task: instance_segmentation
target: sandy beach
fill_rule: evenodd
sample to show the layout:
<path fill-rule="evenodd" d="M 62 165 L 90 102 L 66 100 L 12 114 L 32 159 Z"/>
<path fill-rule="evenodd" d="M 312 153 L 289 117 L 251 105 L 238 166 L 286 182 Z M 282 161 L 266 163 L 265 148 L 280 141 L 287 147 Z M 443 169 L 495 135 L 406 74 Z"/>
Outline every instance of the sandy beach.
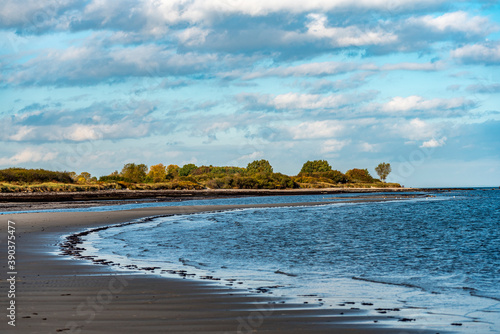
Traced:
<path fill-rule="evenodd" d="M 124 211 L 98 212 L 42 213 L 6 214 L 1 216 L 1 244 L 6 245 L 8 220 L 15 222 L 16 249 L 15 312 L 15 327 L 8 324 L 9 302 L 5 297 L 1 299 L 2 319 L 0 332 L 5 333 L 249 333 L 257 332 L 268 333 L 437 333 L 431 330 L 411 330 L 398 328 L 398 318 L 383 314 L 372 316 L 362 309 L 343 307 L 324 309 L 226 287 L 215 282 L 202 282 L 189 279 L 164 278 L 141 272 L 118 272 L 108 266 L 92 264 L 88 261 L 60 255 L 58 245 L 62 236 L 92 228 L 127 222 L 144 217 L 224 210 L 248 207 L 279 205 L 256 205 L 192 206 L 147 208 Z M 2 269 L 2 280 L 0 289 L 5 296 L 12 287 L 7 275 L 7 253 L 5 245 L 1 253 Z"/>

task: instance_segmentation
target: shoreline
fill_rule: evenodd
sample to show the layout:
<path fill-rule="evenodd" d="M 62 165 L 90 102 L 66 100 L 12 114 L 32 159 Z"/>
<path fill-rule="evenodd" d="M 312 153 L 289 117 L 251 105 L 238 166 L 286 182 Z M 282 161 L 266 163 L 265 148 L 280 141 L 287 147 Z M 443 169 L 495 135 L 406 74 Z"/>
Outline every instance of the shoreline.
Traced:
<path fill-rule="evenodd" d="M 282 303 L 272 297 L 258 295 L 232 288 L 222 287 L 212 282 L 202 282 L 172 278 L 163 278 L 138 272 L 120 273 L 107 266 L 91 265 L 77 259 L 56 255 L 61 236 L 79 232 L 89 228 L 97 228 L 153 216 L 207 212 L 258 206 L 259 205 L 156 207 L 123 211 L 93 212 L 5 214 L 2 218 L 16 222 L 18 280 L 16 328 L 8 326 L 5 317 L 0 327 L 4 333 L 58 333 L 97 333 L 101 332 L 114 333 L 144 332 L 201 333 L 249 333 L 254 330 L 270 333 L 342 333 L 348 330 L 358 333 L 434 333 L 437 331 L 397 328 L 397 318 L 368 315 L 363 310 L 337 309 L 321 309 L 300 304 Z M 0 230 L 3 241 L 6 237 L 6 224 L 2 224 Z M 299 203 L 303 205 L 313 205 L 316 203 Z M 2 300 L 2 310 L 5 305 L 7 301 Z M 3 252 L 2 261 L 6 260 Z"/>
<path fill-rule="evenodd" d="M 299 189 L 277 190 L 247 189 L 203 190 L 175 190 L 155 191 L 133 190 L 100 191 L 76 193 L 67 192 L 29 193 L 0 193 L 0 212 L 31 211 L 53 209 L 69 209 L 88 208 L 100 206 L 108 206 L 128 204 L 136 202 L 147 203 L 163 203 L 196 200 L 273 196 L 327 195 L 344 194 L 367 194 L 383 192 L 393 193 L 418 192 L 447 192 L 463 188 L 441 188 L 433 189 L 427 188 L 423 189 L 419 188 L 323 188 L 321 189 Z"/>
<path fill-rule="evenodd" d="M 215 189 L 193 190 L 108 190 L 73 192 L 31 192 L 0 193 L 0 202 L 21 202 L 86 201 L 150 199 L 152 198 L 165 200 L 183 198 L 218 198 L 248 196 L 269 196 L 317 194 L 361 193 L 386 192 L 438 191 L 458 190 L 453 188 L 422 189 L 418 188 L 394 188 L 389 187 L 385 188 L 308 188 L 286 189 Z"/>

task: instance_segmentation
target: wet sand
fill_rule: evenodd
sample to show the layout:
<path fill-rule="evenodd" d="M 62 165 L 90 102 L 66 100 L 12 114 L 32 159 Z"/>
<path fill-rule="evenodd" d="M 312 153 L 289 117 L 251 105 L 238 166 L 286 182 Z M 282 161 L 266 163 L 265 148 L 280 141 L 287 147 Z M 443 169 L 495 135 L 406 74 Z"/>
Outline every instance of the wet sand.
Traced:
<path fill-rule="evenodd" d="M 9 326 L 7 314 L 8 300 L 2 296 L 0 306 L 1 311 L 0 333 L 254 333 L 436 333 L 436 331 L 416 329 L 398 329 L 398 315 L 368 315 L 366 311 L 340 307 L 326 310 L 310 305 L 294 304 L 289 301 L 221 286 L 215 282 L 204 282 L 179 278 L 162 278 L 142 272 L 117 272 L 108 266 L 91 264 L 87 261 L 60 255 L 58 245 L 62 236 L 87 229 L 128 222 L 132 220 L 153 216 L 225 210 L 249 207 L 266 207 L 283 205 L 226 205 L 222 206 L 194 206 L 147 208 L 124 211 L 100 212 L 6 214 L 1 216 L 0 241 L 5 246 L 7 237 L 7 220 L 16 222 L 16 327 Z M 2 247 L 0 257 L 2 264 L 1 294 L 6 297 L 9 286 L 5 278 L 8 269 L 6 247 Z M 289 206 L 324 204 L 320 203 L 297 203 Z"/>

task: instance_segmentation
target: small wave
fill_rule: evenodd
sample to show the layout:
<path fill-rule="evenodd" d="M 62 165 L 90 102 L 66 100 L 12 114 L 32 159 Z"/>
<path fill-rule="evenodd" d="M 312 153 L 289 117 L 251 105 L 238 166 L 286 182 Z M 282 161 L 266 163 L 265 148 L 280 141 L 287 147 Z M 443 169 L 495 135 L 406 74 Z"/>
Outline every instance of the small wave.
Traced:
<path fill-rule="evenodd" d="M 352 279 L 357 280 L 364 281 L 368 282 L 375 283 L 390 285 L 401 286 L 410 288 L 414 288 L 419 289 L 423 291 L 425 291 L 425 289 L 419 286 L 411 284 L 405 283 L 398 283 L 383 281 L 376 280 L 365 278 L 364 278 L 353 276 Z"/>
<path fill-rule="evenodd" d="M 478 294 L 476 293 L 471 291 L 471 293 L 470 291 L 471 296 L 482 298 L 490 299 L 492 300 L 499 301 L 500 303 L 500 298 L 498 297 L 489 296 Z"/>
<path fill-rule="evenodd" d="M 287 273 L 282 271 L 278 269 L 279 270 L 277 270 L 273 273 L 280 274 L 292 277 L 297 277 L 298 275 L 290 273 Z"/>

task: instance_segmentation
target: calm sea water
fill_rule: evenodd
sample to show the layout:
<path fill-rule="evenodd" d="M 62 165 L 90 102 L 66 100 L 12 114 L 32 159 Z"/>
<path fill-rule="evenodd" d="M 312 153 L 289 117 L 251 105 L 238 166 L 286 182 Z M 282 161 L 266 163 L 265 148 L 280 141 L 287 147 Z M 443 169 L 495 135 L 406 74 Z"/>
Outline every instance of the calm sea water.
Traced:
<path fill-rule="evenodd" d="M 414 328 L 432 328 L 474 333 L 500 332 L 500 190 L 473 190 L 439 194 L 435 197 L 376 203 L 347 203 L 310 207 L 292 207 L 240 210 L 159 218 L 149 222 L 112 228 L 88 235 L 85 244 L 88 252 L 124 265 L 134 264 L 140 267 L 158 266 L 156 273 L 168 276 L 165 270 L 184 270 L 195 275 L 191 279 L 199 279 L 206 275 L 220 278 L 219 283 L 326 307 L 345 308 L 354 307 L 351 303 L 374 314 L 380 314 L 382 308 L 400 308 L 386 315 L 416 319 L 410 323 L 396 322 L 397 326 L 410 326 Z M 272 201 L 272 198 L 263 198 L 259 201 Z M 450 326 L 460 322 L 463 326 Z"/>

